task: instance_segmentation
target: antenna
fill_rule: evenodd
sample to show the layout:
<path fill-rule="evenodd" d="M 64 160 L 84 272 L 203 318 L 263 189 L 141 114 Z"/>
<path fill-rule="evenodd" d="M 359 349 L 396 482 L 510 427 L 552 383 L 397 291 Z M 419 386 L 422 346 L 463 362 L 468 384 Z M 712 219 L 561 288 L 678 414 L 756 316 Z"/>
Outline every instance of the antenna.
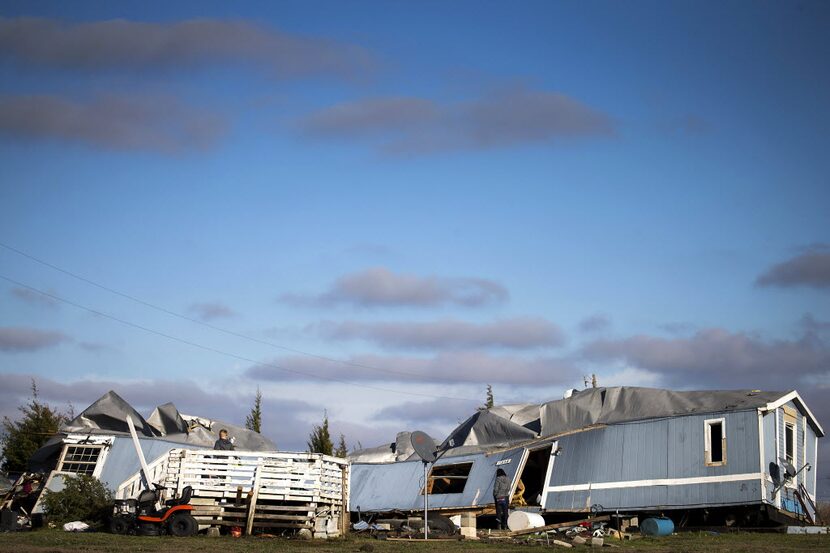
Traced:
<path fill-rule="evenodd" d="M 428 464 L 436 462 L 438 449 L 433 439 L 427 434 L 421 431 L 416 431 L 411 433 L 410 438 L 411 443 L 417 455 L 422 459 L 424 472 L 424 539 L 428 540 L 428 498 L 429 494 L 428 477 Z"/>

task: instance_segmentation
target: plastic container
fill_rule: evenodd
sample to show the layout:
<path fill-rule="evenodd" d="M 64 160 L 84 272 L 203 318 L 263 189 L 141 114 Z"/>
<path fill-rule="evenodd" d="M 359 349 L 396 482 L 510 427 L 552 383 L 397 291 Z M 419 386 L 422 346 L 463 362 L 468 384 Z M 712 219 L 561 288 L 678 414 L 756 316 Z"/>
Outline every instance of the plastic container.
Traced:
<path fill-rule="evenodd" d="M 514 511 L 509 515 L 507 524 L 510 531 L 518 531 L 545 526 L 545 522 L 543 517 L 536 513 L 521 511 Z"/>
<path fill-rule="evenodd" d="M 662 517 L 657 518 L 649 518 L 642 521 L 640 525 L 640 530 L 643 535 L 648 536 L 667 536 L 672 534 L 674 530 L 674 523 L 670 518 Z"/>

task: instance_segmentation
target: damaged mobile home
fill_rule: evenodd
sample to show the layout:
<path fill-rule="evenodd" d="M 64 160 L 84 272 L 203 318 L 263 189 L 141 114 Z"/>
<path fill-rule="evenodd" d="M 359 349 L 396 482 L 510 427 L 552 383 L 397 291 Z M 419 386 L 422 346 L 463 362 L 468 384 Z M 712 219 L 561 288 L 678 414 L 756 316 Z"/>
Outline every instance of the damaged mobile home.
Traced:
<path fill-rule="evenodd" d="M 213 526 L 242 526 L 250 534 L 254 528 L 307 529 L 319 537 L 340 535 L 348 513 L 348 464 L 345 460 L 318 454 L 277 451 L 276 445 L 258 433 L 224 422 L 181 414 L 172 403 L 158 406 L 146 420 L 115 392 L 110 391 L 61 428 L 29 461 L 30 472 L 49 473 L 43 488 L 55 491 L 62 489 L 64 475 L 85 474 L 97 478 L 120 499 L 135 497 L 152 482 L 165 486 L 162 499 L 180 497 L 187 486 L 192 489 L 193 514 L 202 528 Z M 235 451 L 213 451 L 220 429 L 226 429 L 235 441 Z M 146 461 L 147 475 L 143 473 L 138 448 Z M 132 422 L 136 436 L 131 435 L 128 419 Z"/>
<path fill-rule="evenodd" d="M 480 514 L 492 512 L 492 489 L 496 468 L 503 468 L 512 482 L 512 507 L 538 511 L 549 516 L 591 512 L 664 513 L 682 525 L 700 523 L 757 525 L 777 522 L 815 522 L 816 466 L 818 440 L 825 432 L 797 392 L 725 391 L 680 392 L 636 387 L 608 387 L 569 392 L 564 399 L 537 404 L 504 405 L 478 411 L 451 432 L 438 449 L 443 453 L 431 468 L 426 488 L 430 507 L 450 514 L 470 511 Z M 350 505 L 354 512 L 418 511 L 423 505 L 423 465 L 410 446 L 406 432 L 390 445 L 352 454 Z"/>

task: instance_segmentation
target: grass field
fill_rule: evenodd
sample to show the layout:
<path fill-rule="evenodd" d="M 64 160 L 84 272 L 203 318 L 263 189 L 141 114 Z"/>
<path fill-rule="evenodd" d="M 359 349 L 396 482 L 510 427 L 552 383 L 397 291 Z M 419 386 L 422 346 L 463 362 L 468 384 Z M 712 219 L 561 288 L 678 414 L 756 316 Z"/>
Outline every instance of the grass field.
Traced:
<path fill-rule="evenodd" d="M 115 551 L 120 553 L 174 551 L 178 553 L 203 552 L 212 553 L 261 552 L 338 553 L 371 551 L 375 553 L 425 553 L 430 551 L 499 553 L 504 552 L 530 552 L 546 547 L 543 542 L 532 540 L 528 543 L 445 541 L 418 542 L 386 541 L 355 535 L 343 539 L 307 541 L 278 538 L 235 538 L 227 537 L 212 538 L 201 536 L 190 538 L 119 536 L 103 533 L 71 534 L 56 530 L 0 534 L 0 551 L 19 553 L 62 553 L 72 551 L 100 552 Z M 742 552 L 785 552 L 830 551 L 830 535 L 796 536 L 777 534 L 738 533 L 718 535 L 703 533 L 686 533 L 663 538 L 645 538 L 631 542 L 609 542 L 619 546 L 618 551 L 727 553 Z M 588 546 L 576 546 L 573 550 L 597 550 Z"/>

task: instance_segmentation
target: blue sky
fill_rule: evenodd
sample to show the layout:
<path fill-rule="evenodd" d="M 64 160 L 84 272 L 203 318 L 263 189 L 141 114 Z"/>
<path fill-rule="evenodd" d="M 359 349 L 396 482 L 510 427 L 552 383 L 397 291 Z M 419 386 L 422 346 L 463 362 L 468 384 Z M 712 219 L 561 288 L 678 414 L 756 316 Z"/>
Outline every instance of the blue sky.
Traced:
<path fill-rule="evenodd" d="M 602 384 L 701 388 L 800 389 L 826 426 L 830 415 L 822 399 L 830 385 L 830 159 L 826 156 L 830 87 L 827 3 L 733 2 L 400 2 L 162 3 L 1 3 L 0 12 L 0 243 L 0 360 L 2 413 L 13 413 L 34 376 L 50 402 L 83 407 L 111 386 L 142 409 L 173 400 L 183 409 L 241 421 L 257 386 L 264 390 L 270 434 L 285 449 L 302 449 L 310 426 L 325 410 L 350 444 L 376 445 L 417 426 L 441 435 L 476 407 L 490 382 L 499 402 L 553 399 L 594 372 Z M 108 292 L 53 267 L 217 328 L 210 328 Z M 150 332 L 87 311 L 63 300 L 105 313 Z M 827 447 L 820 479 L 828 493 Z"/>

